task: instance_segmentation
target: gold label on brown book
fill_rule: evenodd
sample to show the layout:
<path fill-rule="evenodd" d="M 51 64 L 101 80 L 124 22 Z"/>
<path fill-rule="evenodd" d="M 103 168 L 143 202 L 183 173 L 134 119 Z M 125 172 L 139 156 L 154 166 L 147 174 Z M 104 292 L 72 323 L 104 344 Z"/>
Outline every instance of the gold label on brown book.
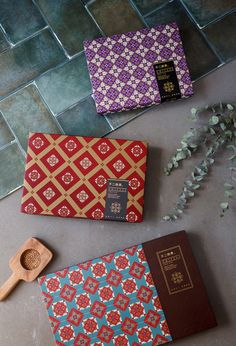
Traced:
<path fill-rule="evenodd" d="M 156 253 L 165 281 L 169 294 L 174 294 L 193 288 L 193 284 L 183 254 L 180 246 L 178 245 L 158 252 Z"/>

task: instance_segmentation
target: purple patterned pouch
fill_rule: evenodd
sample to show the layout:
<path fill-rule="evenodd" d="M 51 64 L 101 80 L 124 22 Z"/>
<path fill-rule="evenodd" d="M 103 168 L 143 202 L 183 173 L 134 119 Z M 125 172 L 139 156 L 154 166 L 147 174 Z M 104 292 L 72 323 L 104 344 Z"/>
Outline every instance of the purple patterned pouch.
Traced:
<path fill-rule="evenodd" d="M 97 112 L 103 114 L 117 112 L 150 106 L 154 104 L 159 104 L 166 101 L 189 97 L 193 94 L 192 84 L 188 68 L 178 27 L 176 23 L 172 23 L 164 25 L 159 25 L 152 28 L 146 28 L 133 32 L 119 34 L 109 37 L 102 37 L 97 39 L 84 41 L 84 46 Z"/>

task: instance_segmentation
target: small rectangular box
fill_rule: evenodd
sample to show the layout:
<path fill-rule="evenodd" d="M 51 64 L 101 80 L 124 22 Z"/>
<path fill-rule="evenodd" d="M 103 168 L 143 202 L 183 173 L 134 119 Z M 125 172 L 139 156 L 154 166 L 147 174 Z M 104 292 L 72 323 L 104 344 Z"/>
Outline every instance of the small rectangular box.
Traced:
<path fill-rule="evenodd" d="M 189 72 L 178 27 L 176 23 L 172 23 L 164 25 L 159 25 L 152 28 L 146 28 L 133 32 L 119 34 L 109 37 L 102 37 L 97 39 L 84 41 L 84 46 L 97 112 L 103 114 L 117 112 L 150 106 L 154 104 L 159 104 L 166 101 L 190 97 L 193 93 L 192 83 Z"/>
<path fill-rule="evenodd" d="M 143 213 L 145 174 L 146 170 L 147 146 L 146 142 L 116 139 L 85 137 L 35 133 L 31 133 L 29 138 L 21 211 L 28 214 L 52 215 L 56 216 L 111 220 L 134 222 L 141 222 Z"/>
<path fill-rule="evenodd" d="M 139 345 L 157 346 L 213 327 L 217 325 L 214 314 L 211 307 L 185 231 L 181 231 L 166 236 L 79 264 L 40 278 L 39 282 L 54 336 L 57 345 L 120 345 L 124 346 Z"/>

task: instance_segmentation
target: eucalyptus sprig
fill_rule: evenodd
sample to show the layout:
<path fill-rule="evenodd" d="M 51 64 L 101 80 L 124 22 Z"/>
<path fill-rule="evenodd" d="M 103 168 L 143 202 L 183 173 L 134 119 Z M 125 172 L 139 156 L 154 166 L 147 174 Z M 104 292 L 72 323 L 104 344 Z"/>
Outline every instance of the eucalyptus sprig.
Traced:
<path fill-rule="evenodd" d="M 201 187 L 201 183 L 205 179 L 209 172 L 210 168 L 215 162 L 215 157 L 220 148 L 226 149 L 231 151 L 231 155 L 227 158 L 231 163 L 229 167 L 230 173 L 229 181 L 224 183 L 224 194 L 226 199 L 220 203 L 221 213 L 221 217 L 229 207 L 229 199 L 233 197 L 234 193 L 236 178 L 236 113 L 235 106 L 231 104 L 226 104 L 220 103 L 200 108 L 193 108 L 191 111 L 190 119 L 196 123 L 204 114 L 204 119 L 207 119 L 202 126 L 195 128 L 191 128 L 182 138 L 180 142 L 180 146 L 171 158 L 164 169 L 164 173 L 168 175 L 180 165 L 181 161 L 191 158 L 198 149 L 205 149 L 202 160 L 194 167 L 189 178 L 185 180 L 184 185 L 175 206 L 170 211 L 163 219 L 166 221 L 178 219 L 183 212 L 191 198 L 195 197 L 195 192 Z"/>

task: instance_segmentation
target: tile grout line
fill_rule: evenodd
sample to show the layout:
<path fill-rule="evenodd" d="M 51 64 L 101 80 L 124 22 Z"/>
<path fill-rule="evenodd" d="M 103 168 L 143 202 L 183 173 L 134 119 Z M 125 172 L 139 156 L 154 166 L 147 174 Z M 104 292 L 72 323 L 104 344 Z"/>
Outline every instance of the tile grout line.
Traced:
<path fill-rule="evenodd" d="M 15 132 L 10 125 L 2 109 L 0 107 L 1 114 L 6 123 L 9 128 L 15 139 L 15 141 L 18 146 L 20 151 L 23 155 L 24 159 L 26 157 L 26 153 L 21 144 L 19 140 L 18 136 L 16 136 Z"/>
<path fill-rule="evenodd" d="M 17 143 L 16 139 L 11 140 L 13 141 L 7 143 L 0 147 L 0 152 L 4 150 L 10 146 L 16 144 L 17 144 Z"/>
<path fill-rule="evenodd" d="M 12 44 L 12 48 L 11 46 L 12 50 L 14 48 L 16 48 L 25 42 L 26 42 L 32 39 L 37 36 L 42 32 L 50 28 L 47 25 L 42 28 L 36 31 L 32 34 L 23 39 L 18 41 L 19 42 L 13 43 Z"/>
<path fill-rule="evenodd" d="M 92 13 L 89 9 L 89 7 L 88 7 L 90 3 L 86 4 L 85 4 L 82 2 L 86 11 L 93 21 L 95 25 L 96 25 L 100 32 L 102 36 L 106 36 L 105 32 L 102 29 L 96 20 Z"/>
<path fill-rule="evenodd" d="M 161 5 L 156 7 L 156 8 L 152 10 L 146 14 L 143 15 L 143 17 L 148 17 L 148 16 L 153 14 L 154 13 L 158 10 L 162 9 L 163 8 L 169 4 L 175 1 L 176 0 L 169 0 L 167 1 Z"/>
<path fill-rule="evenodd" d="M 133 9 L 138 15 L 138 16 L 142 22 L 147 28 L 148 26 L 148 25 L 144 17 L 136 5 L 133 0 L 129 0 L 129 3 Z"/>
<path fill-rule="evenodd" d="M 19 41 L 15 44 L 11 43 L 5 35 L 5 29 L 3 33 L 7 41 L 11 46 L 7 48 L 11 49 L 10 47 L 14 47 L 32 38 L 38 34 L 42 31 L 48 29 L 59 43 L 65 54 L 68 59 L 62 63 L 58 65 L 51 68 L 24 85 L 24 83 L 19 87 L 12 93 L 2 99 L 1 101 L 13 95 L 20 90 L 32 84 L 36 87 L 38 91 L 43 102 L 52 115 L 53 119 L 56 119 L 58 115 L 63 114 L 67 109 L 72 108 L 77 104 L 85 99 L 89 97 L 89 95 L 83 98 L 76 103 L 67 108 L 60 113 L 55 115 L 54 113 L 47 104 L 44 98 L 41 94 L 36 82 L 40 77 L 49 72 L 66 64 L 70 61 L 78 56 L 84 52 L 82 51 L 77 53 L 72 56 L 67 55 L 65 50 L 62 44 L 55 34 L 50 26 L 46 26 L 25 39 Z M 230 14 L 235 11 L 231 11 L 221 16 L 201 28 L 195 20 L 191 20 L 198 26 L 198 30 L 203 36 L 215 55 L 218 57 L 221 62 L 218 66 L 212 69 L 206 73 L 194 80 L 194 82 L 202 78 L 215 71 L 225 64 L 225 63 L 215 52 L 210 45 L 210 44 L 201 29 L 203 29 L 209 25 L 216 22 L 220 20 L 224 17 Z M 112 132 L 127 124 L 148 111 L 152 109 L 152 107 L 148 107 L 148 108 L 139 113 L 131 119 L 116 128 L 112 126 L 106 116 L 104 116 L 112 130 L 103 136 L 103 137 Z M 15 135 L 5 118 L 5 114 L 3 117 L 10 129 L 15 138 L 14 140 L 1 148 L 0 149 L 7 147 L 15 143 L 17 144 L 21 152 L 24 151 L 19 143 L 18 139 Z M 152 13 L 165 6 L 169 3 L 174 2 L 172 0 L 155 9 L 155 10 L 142 17 L 146 22 L 145 18 Z M 89 14 L 92 18 L 100 31 L 102 31 L 98 24 L 87 8 L 88 3 L 84 6 Z M 186 11 L 188 16 L 192 18 L 191 13 L 185 7 L 182 0 L 179 0 Z M 137 13 L 141 13 L 139 11 L 133 3 L 133 0 L 130 0 L 130 3 L 134 5 Z M 21 187 L 21 186 L 9 192 L 6 196 L 7 196 Z M 0 199 L 5 197 L 0 196 Z M 1 29 L 3 27 L 0 25 Z M 230 61 L 234 59 L 232 58 Z M 61 128 L 61 126 L 58 127 Z M 24 154 L 25 157 L 25 151 Z"/>
<path fill-rule="evenodd" d="M 75 107 L 81 102 L 82 102 L 88 98 L 93 94 L 90 93 L 86 96 L 85 96 L 78 101 L 74 102 L 74 103 L 67 107 L 63 110 L 57 113 L 55 113 L 55 116 L 56 118 L 61 116 L 66 112 L 71 109 Z"/>
<path fill-rule="evenodd" d="M 23 181 L 22 184 L 18 186 L 12 190 L 11 190 L 8 192 L 6 193 L 8 194 L 0 195 L 0 200 L 2 200 L 7 197 L 11 194 L 15 192 L 21 188 L 23 187 Z"/>
<path fill-rule="evenodd" d="M 55 114 L 55 118 L 59 118 L 63 116 L 63 114 L 79 105 L 79 103 L 83 102 L 84 101 L 88 98 L 91 97 L 92 99 L 92 95 L 90 92 L 89 94 L 78 101 L 69 106 L 62 111 Z M 107 119 L 105 115 L 104 116 L 104 117 L 106 121 L 110 127 L 112 131 L 114 131 L 114 127 L 110 124 L 109 120 Z M 97 113 L 97 116 L 103 116 L 101 115 Z M 110 133 L 109 131 L 108 133 Z"/>
<path fill-rule="evenodd" d="M 201 25 L 197 23 L 197 25 L 198 25 L 200 29 L 204 29 L 211 25 L 213 25 L 219 21 L 223 19 L 229 15 L 231 15 L 231 14 L 236 12 L 236 8 L 234 8 L 230 10 L 226 12 L 225 12 L 214 19 L 213 19 L 206 24 L 202 25 Z"/>
<path fill-rule="evenodd" d="M 104 115 L 105 118 L 108 123 L 109 127 L 110 126 L 112 131 L 116 130 L 115 129 L 111 123 L 110 122 L 106 115 Z"/>
<path fill-rule="evenodd" d="M 13 44 L 7 34 L 2 24 L 0 22 L 0 27 L 1 31 L 3 34 L 3 35 L 7 42 L 10 46 L 11 48 L 13 45 Z"/>
<path fill-rule="evenodd" d="M 44 13 L 41 9 L 39 5 L 34 1 L 36 0 L 32 0 L 33 3 L 38 10 L 45 22 L 47 24 L 49 29 L 56 40 L 59 46 L 62 50 L 67 58 L 70 59 L 71 59 L 70 55 L 68 54 L 66 50 L 62 44 L 60 40 L 56 34 L 53 30 L 47 18 Z"/>
<path fill-rule="evenodd" d="M 57 68 L 59 68 L 65 65 L 65 64 L 70 62 L 70 60 L 66 59 L 61 63 L 48 69 L 32 79 L 29 80 L 23 83 L 17 87 L 12 91 L 1 97 L 0 95 L 0 103 L 7 98 L 8 98 L 15 94 L 22 89 L 29 86 L 31 84 L 38 79 L 42 77 L 46 74 L 52 71 Z"/>
<path fill-rule="evenodd" d="M 203 38 L 206 43 L 214 55 L 217 57 L 221 64 L 222 63 L 224 62 L 221 57 L 215 49 L 214 45 L 209 41 L 205 34 L 200 28 L 197 23 L 194 17 L 191 12 L 190 13 L 187 7 L 183 1 L 184 0 L 178 0 L 179 3 L 184 10 L 187 16 L 193 24 L 194 26 Z"/>
<path fill-rule="evenodd" d="M 40 92 L 40 91 L 35 82 L 35 80 L 32 84 L 34 85 L 39 95 L 41 100 L 45 107 L 48 111 L 52 120 L 53 120 L 58 127 L 59 129 L 62 133 L 63 134 L 65 134 L 65 132 L 56 118 L 55 114 L 53 112 L 45 100 L 43 96 Z"/>

